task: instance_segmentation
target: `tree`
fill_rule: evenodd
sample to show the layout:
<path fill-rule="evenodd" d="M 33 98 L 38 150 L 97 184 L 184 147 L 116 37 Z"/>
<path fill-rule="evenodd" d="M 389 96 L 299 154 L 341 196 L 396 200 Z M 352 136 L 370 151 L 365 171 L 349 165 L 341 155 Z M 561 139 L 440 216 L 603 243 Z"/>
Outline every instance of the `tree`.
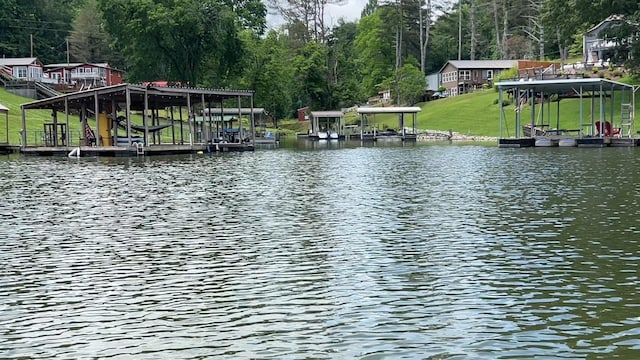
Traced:
<path fill-rule="evenodd" d="M 305 30 L 305 36 L 303 37 L 304 43 L 311 41 L 322 43 L 326 41 L 327 29 L 325 23 L 325 12 L 326 6 L 330 4 L 339 5 L 345 4 L 348 0 L 268 0 L 269 6 L 276 11 L 286 20 L 288 24 L 298 24 L 303 26 Z"/>
<path fill-rule="evenodd" d="M 0 5 L 0 56 L 13 57 L 28 57 L 32 55 L 44 62 L 61 62 L 66 56 L 66 38 L 71 28 L 70 23 L 73 13 L 75 1 L 71 0 L 33 0 L 29 1 L 17 0 L 1 0 Z"/>
<path fill-rule="evenodd" d="M 355 61 L 356 53 L 354 46 L 357 30 L 357 25 L 353 22 L 346 22 L 341 19 L 331 33 L 328 40 L 329 54 L 329 69 L 330 73 L 329 90 L 331 95 L 328 108 L 345 107 L 352 106 L 360 102 L 363 98 L 361 87 L 360 72 L 357 62 Z"/>
<path fill-rule="evenodd" d="M 250 28 L 256 27 L 260 28 L 259 19 L 264 12 L 250 12 L 255 18 L 241 17 L 234 11 L 243 12 L 246 8 L 231 7 L 222 1 L 212 0 L 97 0 L 106 22 L 106 29 L 114 38 L 117 44 L 121 47 L 128 64 L 128 75 L 133 80 L 154 80 L 159 78 L 196 85 L 201 80 L 203 65 L 207 65 L 208 82 L 228 78 L 231 69 L 241 56 L 242 50 L 238 35 L 241 23 Z M 250 4 L 251 8 L 256 8 L 255 2 L 243 2 L 239 4 Z"/>
<path fill-rule="evenodd" d="M 419 20 L 420 42 L 420 70 L 425 74 L 427 55 L 427 46 L 429 42 L 430 28 L 431 24 L 432 8 L 431 0 L 424 0 L 425 2 L 424 6 L 421 5 L 419 9 Z"/>
<path fill-rule="evenodd" d="M 605 32 L 605 39 L 616 42 L 616 47 L 612 61 L 617 63 L 624 64 L 626 69 L 632 74 L 636 75 L 640 74 L 640 10 L 627 17 L 616 26 Z"/>
<path fill-rule="evenodd" d="M 400 69 L 399 69 L 397 78 L 398 80 L 400 92 L 400 99 L 399 103 L 402 104 L 402 103 L 412 105 L 420 101 L 425 92 L 427 86 L 425 77 L 423 73 L 419 68 L 412 64 L 406 64 Z"/>
<path fill-rule="evenodd" d="M 326 106 L 329 94 L 327 88 L 327 47 L 323 44 L 313 41 L 306 44 L 296 55 L 293 60 L 294 68 L 294 89 L 298 99 L 293 99 L 296 107 L 309 106 L 313 109 L 322 109 Z"/>
<path fill-rule="evenodd" d="M 378 86 L 385 79 L 393 76 L 394 72 L 395 56 L 393 49 L 394 33 L 388 32 L 381 17 L 382 9 L 378 9 L 372 15 L 362 18 L 358 24 L 357 28 L 358 32 L 354 43 L 357 54 L 356 60 L 361 71 L 363 92 L 367 97 L 376 94 L 378 90 Z"/>
<path fill-rule="evenodd" d="M 96 0 L 87 0 L 85 4 L 80 8 L 72 23 L 72 30 L 69 37 L 70 53 L 70 58 L 83 62 L 99 62 L 106 61 L 113 62 L 117 56 L 111 48 L 109 35 L 103 30 L 103 22 L 98 9 Z"/>
<path fill-rule="evenodd" d="M 246 51 L 243 60 L 244 73 L 238 85 L 243 88 L 255 89 L 255 104 L 260 107 L 264 107 L 270 116 L 276 121 L 289 115 L 292 111 L 292 79 L 290 75 L 294 71 L 288 57 L 288 41 L 284 34 L 271 30 L 264 39 L 259 38 L 253 34 L 246 31 L 242 33 L 242 39 L 245 44 Z"/>

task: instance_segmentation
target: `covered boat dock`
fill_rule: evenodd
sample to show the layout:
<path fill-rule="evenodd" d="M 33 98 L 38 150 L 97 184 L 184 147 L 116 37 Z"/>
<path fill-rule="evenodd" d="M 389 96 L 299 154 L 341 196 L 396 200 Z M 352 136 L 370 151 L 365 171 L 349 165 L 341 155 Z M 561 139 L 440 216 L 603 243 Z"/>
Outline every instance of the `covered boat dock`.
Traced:
<path fill-rule="evenodd" d="M 416 121 L 417 113 L 421 111 L 421 107 L 361 107 L 356 110 L 361 116 L 361 125 L 360 123 L 361 132 L 360 137 L 361 141 L 377 141 L 381 140 L 402 141 L 416 141 L 417 137 Z M 377 114 L 398 114 L 398 128 L 385 127 L 381 129 L 371 124 Z M 411 127 L 407 127 L 405 117 L 407 114 L 411 116 Z"/>
<path fill-rule="evenodd" d="M 86 155 L 119 156 L 189 153 L 219 151 L 236 151 L 253 150 L 255 146 L 255 125 L 253 112 L 250 113 L 247 136 L 234 142 L 218 140 L 212 127 L 203 122 L 197 124 L 195 115 L 198 109 L 217 107 L 223 109 L 229 108 L 238 113 L 243 103 L 253 107 L 253 91 L 205 89 L 201 88 L 159 87 L 153 85 L 121 84 L 57 96 L 21 105 L 22 119 L 21 152 L 26 154 L 43 155 L 78 154 Z M 41 128 L 34 128 L 33 121 L 26 122 L 28 110 L 43 109 L 52 111 L 50 121 L 44 121 Z M 73 131 L 70 121 L 71 115 L 78 115 L 81 123 L 79 130 Z M 135 116 L 142 124 L 136 124 L 132 120 Z M 93 120 L 94 129 L 88 121 Z"/>
<path fill-rule="evenodd" d="M 602 78 L 584 78 L 582 79 L 572 79 L 503 81 L 496 84 L 498 88 L 498 103 L 502 104 L 500 112 L 500 134 L 498 142 L 500 147 L 565 146 L 592 147 L 619 146 L 637 146 L 634 134 L 634 86 Z M 564 98 L 578 101 L 579 114 L 561 115 L 561 102 Z M 513 104 L 513 116 L 508 116 L 504 109 L 510 109 Z M 556 103 L 554 114 L 556 119 L 552 119 L 552 103 Z M 529 105 L 529 114 L 525 115 L 525 105 Z M 510 117 L 515 119 L 510 121 Z"/>
<path fill-rule="evenodd" d="M 344 140 L 344 126 L 343 119 L 345 114 L 341 111 L 310 111 L 311 128 L 309 130 L 308 138 L 314 140 Z"/>
<path fill-rule="evenodd" d="M 246 129 L 243 125 L 242 119 L 249 118 L 253 118 L 255 130 L 255 140 L 256 144 L 273 144 L 277 142 L 278 138 L 277 134 L 266 131 L 265 108 L 217 108 L 205 108 L 202 112 L 202 116 L 196 119 L 199 122 L 209 122 L 209 127 L 214 129 L 214 136 L 217 141 L 231 141 L 237 136 L 241 136 L 245 138 L 249 136 L 248 131 L 251 129 Z"/>

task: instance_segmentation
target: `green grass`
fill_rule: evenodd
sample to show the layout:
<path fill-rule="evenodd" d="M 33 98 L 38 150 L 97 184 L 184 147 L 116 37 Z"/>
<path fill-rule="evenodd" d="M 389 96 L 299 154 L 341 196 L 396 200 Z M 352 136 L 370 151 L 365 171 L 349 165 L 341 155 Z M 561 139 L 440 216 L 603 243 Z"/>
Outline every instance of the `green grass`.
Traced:
<path fill-rule="evenodd" d="M 417 104 L 423 110 L 418 114 L 416 128 L 420 130 L 428 130 L 453 131 L 464 135 L 496 137 L 500 136 L 500 108 L 498 104 L 498 94 L 493 88 L 468 94 Z M 580 122 L 580 99 L 562 99 L 560 103 L 560 120 L 558 124 L 557 111 L 558 102 L 544 103 L 544 119 L 540 113 L 540 106 L 536 104 L 536 124 L 550 124 L 549 128 L 578 129 Z M 509 137 L 514 135 L 516 116 L 515 105 L 506 105 L 504 109 L 503 137 Z M 370 124 L 382 128 L 396 128 L 398 123 L 396 114 L 380 114 L 369 118 Z M 304 122 L 292 121 L 280 121 L 280 131 L 291 132 L 306 132 L 308 124 Z M 532 123 L 530 106 L 526 105 L 521 110 L 521 125 Z M 621 99 L 619 93 L 614 100 L 614 125 L 619 124 Z M 583 101 L 583 123 L 590 123 L 590 100 L 586 97 Z M 345 124 L 359 124 L 361 118 L 355 113 L 346 113 L 345 118 Z M 597 98 L 594 110 L 595 120 L 599 120 L 599 101 Z M 605 116 L 608 121 L 610 116 L 609 100 L 605 102 Z M 636 92 L 636 103 L 640 103 L 640 92 Z"/>
<path fill-rule="evenodd" d="M 8 92 L 4 89 L 0 88 L 0 103 L 9 108 L 9 114 L 8 118 L 9 124 L 9 143 L 15 145 L 20 144 L 21 139 L 20 132 L 22 125 L 20 105 L 35 100 L 23 97 Z M 51 111 L 47 110 L 28 110 L 26 113 L 26 126 L 28 130 L 43 131 L 43 123 L 47 122 L 51 122 Z M 3 113 L 0 117 L 0 142 L 6 142 L 6 134 L 7 134 L 5 122 L 6 118 Z M 76 132 L 80 130 L 80 124 L 77 116 L 70 116 L 70 127 L 71 131 Z M 65 122 L 64 114 L 58 112 L 58 122 Z"/>
<path fill-rule="evenodd" d="M 33 99 L 19 96 L 11 93 L 0 87 L 0 103 L 9 109 L 9 143 L 13 145 L 17 145 L 21 143 L 20 129 L 22 129 L 22 125 L 20 105 L 34 101 Z M 43 124 L 52 122 L 51 110 L 26 110 L 26 116 L 27 140 L 28 144 L 33 144 L 39 142 L 44 130 Z M 81 124 L 77 115 L 70 115 L 69 118 L 70 139 L 72 144 L 77 144 L 82 133 L 82 129 Z M 0 143 L 6 142 L 6 133 L 5 114 L 0 114 Z M 162 131 L 162 142 L 171 142 L 171 131 Z M 141 114 L 136 113 L 132 115 L 132 123 L 139 124 L 143 123 Z M 58 112 L 58 123 L 66 123 L 66 117 L 63 112 Z M 89 117 L 88 122 L 89 126 L 95 131 L 96 127 L 95 120 Z M 188 115 L 185 109 L 183 112 L 183 118 L 186 119 Z M 177 121 L 179 114 L 174 113 Z M 161 116 L 166 115 L 161 111 Z M 121 134 L 123 130 L 119 130 Z"/>

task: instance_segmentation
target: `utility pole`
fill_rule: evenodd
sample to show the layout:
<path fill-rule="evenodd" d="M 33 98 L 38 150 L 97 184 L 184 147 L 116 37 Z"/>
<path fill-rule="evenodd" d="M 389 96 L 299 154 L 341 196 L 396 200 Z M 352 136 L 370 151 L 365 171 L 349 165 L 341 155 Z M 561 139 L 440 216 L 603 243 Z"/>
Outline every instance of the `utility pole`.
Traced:
<path fill-rule="evenodd" d="M 33 35 L 34 34 L 30 34 L 30 57 L 33 57 L 34 52 Z"/>
<path fill-rule="evenodd" d="M 66 41 L 66 53 L 67 65 L 69 65 L 70 61 L 70 57 L 69 44 L 69 40 L 67 36 Z"/>
<path fill-rule="evenodd" d="M 458 8 L 459 14 L 459 18 L 458 37 L 458 60 L 461 60 L 462 46 L 462 37 L 461 39 L 462 33 L 462 0 L 459 0 L 459 10 Z"/>

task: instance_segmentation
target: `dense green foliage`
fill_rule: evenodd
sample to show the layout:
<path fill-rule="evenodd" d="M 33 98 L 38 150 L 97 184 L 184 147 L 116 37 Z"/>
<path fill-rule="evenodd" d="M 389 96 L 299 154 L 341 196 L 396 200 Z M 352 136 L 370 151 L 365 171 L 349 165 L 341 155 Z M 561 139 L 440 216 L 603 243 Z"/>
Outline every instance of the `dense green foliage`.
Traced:
<path fill-rule="evenodd" d="M 640 73 L 640 4 L 634 0 L 570 0 L 562 2 L 547 0 L 442 0 L 369 1 L 357 22 L 338 20 L 333 27 L 325 25 L 323 7 L 336 1 L 312 2 L 308 0 L 73 0 L 0 0 L 0 57 L 26 57 L 32 53 L 45 63 L 64 62 L 68 55 L 72 61 L 107 62 L 126 70 L 126 79 L 133 82 L 163 80 L 184 84 L 220 88 L 248 88 L 256 91 L 254 106 L 264 107 L 276 119 L 292 117 L 298 107 L 309 106 L 313 109 L 333 109 L 361 104 L 381 91 L 391 90 L 393 101 L 409 106 L 420 100 L 425 86 L 424 75 L 438 71 L 448 59 L 494 59 L 537 58 L 565 60 L 571 56 L 582 58 L 582 33 L 611 14 L 624 15 L 628 21 L 609 35 L 621 45 L 614 60 L 627 66 L 628 71 Z M 267 30 L 265 2 L 286 21 L 281 27 Z M 66 53 L 68 38 L 71 52 Z"/>

